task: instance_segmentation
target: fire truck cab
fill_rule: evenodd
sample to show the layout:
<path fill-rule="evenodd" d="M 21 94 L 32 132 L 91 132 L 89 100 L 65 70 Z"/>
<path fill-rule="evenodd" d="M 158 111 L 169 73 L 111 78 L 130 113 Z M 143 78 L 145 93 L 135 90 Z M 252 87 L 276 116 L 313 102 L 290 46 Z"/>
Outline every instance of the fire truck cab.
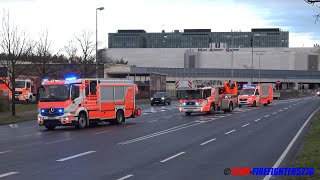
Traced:
<path fill-rule="evenodd" d="M 195 112 L 204 112 L 208 114 L 212 114 L 216 111 L 222 110 L 225 112 L 231 112 L 237 105 L 237 89 L 236 82 L 231 83 L 225 82 L 222 84 L 214 84 L 209 81 L 195 81 L 194 84 L 188 85 L 189 89 L 185 87 L 178 89 L 177 90 L 178 97 L 180 104 L 179 108 L 180 112 L 185 112 L 187 116 Z"/>
<path fill-rule="evenodd" d="M 141 110 L 135 106 L 135 98 L 137 91 L 137 85 L 130 80 L 116 79 L 112 80 L 98 79 L 77 79 L 73 77 L 60 80 L 44 81 L 39 89 L 40 93 L 38 108 L 39 113 L 38 116 L 38 123 L 41 127 L 43 125 L 48 129 L 53 129 L 57 126 L 74 126 L 78 128 L 83 128 L 87 126 L 97 124 L 104 121 L 113 124 L 120 124 L 125 121 L 125 118 L 136 118 L 141 114 Z"/>
<path fill-rule="evenodd" d="M 273 87 L 271 84 L 265 83 L 260 83 L 262 84 L 255 85 L 251 85 L 245 84 L 240 92 L 238 98 L 238 103 L 240 108 L 243 105 L 249 105 L 254 107 L 258 105 L 259 104 L 263 104 L 261 105 L 267 106 L 273 102 Z"/>

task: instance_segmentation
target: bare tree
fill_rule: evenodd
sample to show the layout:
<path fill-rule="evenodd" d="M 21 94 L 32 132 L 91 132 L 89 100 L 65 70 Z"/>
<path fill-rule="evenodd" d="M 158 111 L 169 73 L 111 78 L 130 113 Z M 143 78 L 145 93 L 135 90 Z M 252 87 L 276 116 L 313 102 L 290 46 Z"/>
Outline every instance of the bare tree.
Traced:
<path fill-rule="evenodd" d="M 89 77 L 93 76 L 96 70 L 94 66 L 95 62 L 94 64 L 95 54 L 94 55 L 95 50 L 95 44 L 92 38 L 93 38 L 93 33 L 89 31 L 84 30 L 81 35 L 75 36 L 75 38 L 80 50 L 79 61 L 78 63 L 80 64 L 79 68 L 79 72 L 81 77 Z"/>
<path fill-rule="evenodd" d="M 319 3 L 320 1 L 320 0 L 305 0 L 305 2 L 308 2 L 306 3 L 313 5 L 311 6 L 315 6 L 319 8 L 320 8 L 320 6 L 315 3 Z M 318 20 L 319 20 L 320 16 L 320 12 L 319 14 L 313 16 L 315 16 L 315 25 Z"/>
<path fill-rule="evenodd" d="M 19 31 L 16 25 L 12 24 L 11 25 L 9 13 L 4 12 L 2 19 L 2 22 L 0 32 L 0 46 L 4 54 L 4 58 L 0 60 L 0 65 L 7 68 L 8 73 L 8 77 L 9 81 L 4 80 L 4 82 L 11 92 L 12 110 L 12 116 L 16 116 L 15 107 L 15 79 L 24 72 L 20 68 L 19 72 L 16 68 L 17 65 L 22 64 L 26 64 L 26 60 L 30 53 L 33 47 L 33 43 L 28 39 L 26 33 L 23 31 Z"/>
<path fill-rule="evenodd" d="M 72 40 L 68 42 L 68 45 L 64 46 L 64 50 L 67 54 L 68 58 L 70 64 L 73 63 L 77 62 L 77 57 L 78 59 L 77 55 L 78 49 L 73 41 Z"/>
<path fill-rule="evenodd" d="M 55 59 L 52 57 L 55 57 L 59 55 L 60 51 L 59 51 L 55 54 L 54 54 L 52 49 L 51 48 L 51 43 L 52 43 L 49 39 L 49 34 L 47 30 L 45 31 L 39 35 L 39 39 L 36 44 L 36 47 L 33 53 L 33 64 L 35 68 L 36 72 L 36 75 L 42 79 L 49 76 L 57 70 L 54 69 L 49 67 L 49 64 Z"/>

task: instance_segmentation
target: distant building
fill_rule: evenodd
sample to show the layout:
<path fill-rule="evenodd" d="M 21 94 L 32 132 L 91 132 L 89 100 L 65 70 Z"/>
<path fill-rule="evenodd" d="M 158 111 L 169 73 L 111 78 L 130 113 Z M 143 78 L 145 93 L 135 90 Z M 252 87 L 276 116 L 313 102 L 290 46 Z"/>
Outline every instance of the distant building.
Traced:
<path fill-rule="evenodd" d="M 148 33 L 144 30 L 120 30 L 116 33 L 109 33 L 109 48 L 232 48 L 230 47 L 239 48 L 246 48 L 254 46 L 254 47 L 261 48 L 289 47 L 289 31 L 282 31 L 278 28 L 261 28 L 259 29 L 252 29 L 251 32 L 211 32 L 211 29 L 186 29 L 182 32 L 175 30 L 172 32 L 166 32 L 164 31 L 156 33 Z"/>

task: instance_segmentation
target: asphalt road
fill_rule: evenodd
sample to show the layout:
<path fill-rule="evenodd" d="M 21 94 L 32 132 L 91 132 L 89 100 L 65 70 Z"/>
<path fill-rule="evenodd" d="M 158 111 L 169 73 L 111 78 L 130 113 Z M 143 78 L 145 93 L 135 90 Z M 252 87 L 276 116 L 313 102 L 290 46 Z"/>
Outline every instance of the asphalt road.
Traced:
<path fill-rule="evenodd" d="M 268 107 L 260 107 L 254 108 L 250 107 L 236 108 L 233 113 L 218 113 L 214 115 L 198 115 L 186 116 L 178 111 L 177 104 L 169 106 L 159 106 L 141 105 L 143 115 L 136 119 L 127 119 L 127 122 L 119 126 L 112 126 L 106 123 L 98 126 L 80 130 L 70 127 L 60 127 L 53 131 L 48 131 L 43 127 L 37 126 L 36 120 L 14 124 L 0 126 L 0 179 L 28 179 L 37 180 L 50 179 L 54 180 L 87 179 L 140 179 L 232 179 L 236 177 L 224 176 L 224 169 L 234 167 L 272 167 L 306 120 L 320 105 L 320 100 L 315 97 L 303 98 L 276 102 Z M 254 176 L 236 178 L 240 179 L 263 179 L 264 176 L 255 177 Z"/>

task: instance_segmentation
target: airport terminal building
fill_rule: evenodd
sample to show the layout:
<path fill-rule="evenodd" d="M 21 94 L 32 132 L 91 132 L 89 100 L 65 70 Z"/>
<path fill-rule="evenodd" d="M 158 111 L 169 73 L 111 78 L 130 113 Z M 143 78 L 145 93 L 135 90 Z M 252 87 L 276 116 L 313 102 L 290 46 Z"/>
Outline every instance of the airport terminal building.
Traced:
<path fill-rule="evenodd" d="M 282 82 L 281 89 L 295 89 L 299 88 L 299 83 L 305 85 L 304 87 L 314 88 L 319 87 L 320 82 L 319 59 L 319 48 L 289 48 L 289 32 L 274 28 L 269 29 L 252 29 L 251 32 L 213 32 L 209 29 L 186 29 L 182 32 L 176 30 L 172 32 L 147 33 L 145 30 L 120 30 L 116 33 L 109 33 L 109 48 L 102 51 L 103 56 L 107 56 L 114 59 L 123 59 L 133 66 L 126 70 L 128 74 L 147 73 L 153 72 L 167 74 L 167 81 L 172 82 L 182 79 L 208 79 L 227 80 L 231 79 L 241 82 L 269 82 L 274 83 L 278 81 Z M 107 76 L 112 77 L 116 71 L 110 69 L 106 71 Z M 112 71 L 112 75 L 107 72 Z"/>

